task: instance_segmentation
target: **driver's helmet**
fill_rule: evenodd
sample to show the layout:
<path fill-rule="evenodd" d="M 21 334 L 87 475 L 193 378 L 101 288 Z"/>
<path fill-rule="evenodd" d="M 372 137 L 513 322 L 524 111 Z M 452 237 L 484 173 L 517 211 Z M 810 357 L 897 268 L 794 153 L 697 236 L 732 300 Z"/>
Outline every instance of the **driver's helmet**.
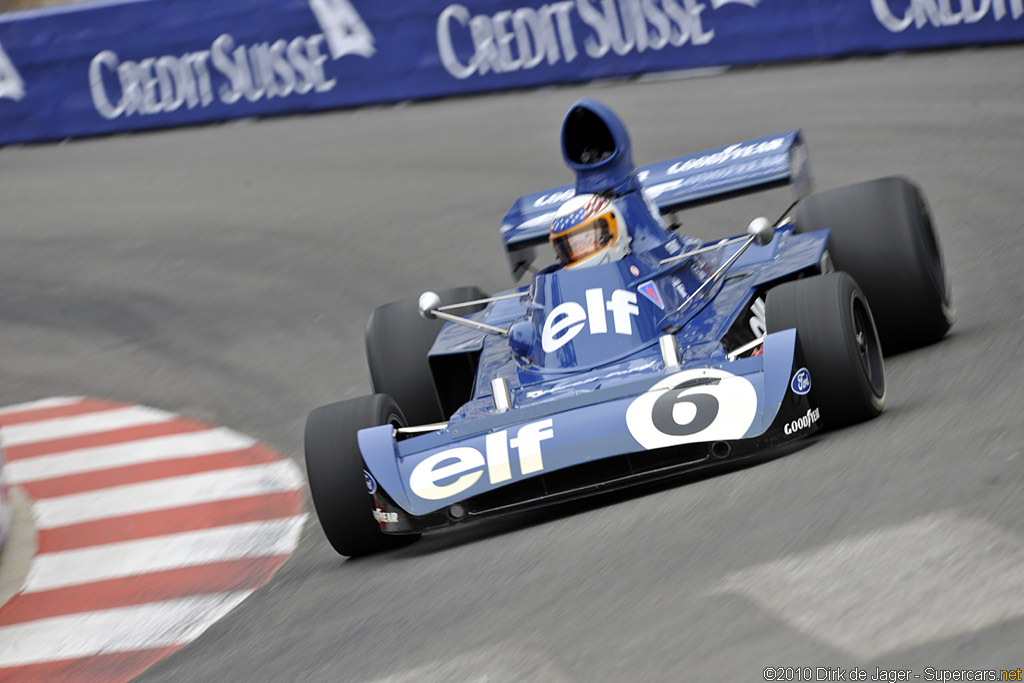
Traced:
<path fill-rule="evenodd" d="M 629 253 L 630 237 L 624 219 L 611 200 L 599 195 L 584 194 L 576 196 L 562 204 L 556 213 L 551 226 L 549 239 L 560 263 L 566 267 L 579 268 L 592 266 L 619 260 Z"/>

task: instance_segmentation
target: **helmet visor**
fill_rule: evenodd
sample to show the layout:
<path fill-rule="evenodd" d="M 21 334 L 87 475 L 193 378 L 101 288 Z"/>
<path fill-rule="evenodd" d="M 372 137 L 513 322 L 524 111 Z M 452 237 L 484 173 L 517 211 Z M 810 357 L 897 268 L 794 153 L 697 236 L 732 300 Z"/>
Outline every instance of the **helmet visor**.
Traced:
<path fill-rule="evenodd" d="M 559 261 L 563 266 L 570 266 L 602 251 L 615 243 L 618 233 L 616 217 L 612 212 L 606 212 L 570 229 L 560 234 L 551 236 L 550 240 Z"/>

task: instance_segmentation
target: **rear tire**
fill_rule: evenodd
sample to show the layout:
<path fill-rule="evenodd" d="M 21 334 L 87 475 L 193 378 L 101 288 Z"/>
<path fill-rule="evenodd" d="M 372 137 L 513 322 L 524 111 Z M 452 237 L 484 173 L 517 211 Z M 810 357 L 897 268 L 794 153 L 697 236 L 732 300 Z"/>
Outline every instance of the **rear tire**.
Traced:
<path fill-rule="evenodd" d="M 427 320 L 419 315 L 418 299 L 406 299 L 381 306 L 372 313 L 367 325 L 365 337 L 367 358 L 373 392 L 393 396 L 411 425 L 426 424 L 443 421 L 448 417 L 442 413 L 427 359 L 427 355 L 443 325 L 443 321 L 435 319 Z M 438 292 L 442 305 L 485 298 L 486 294 L 474 287 L 461 287 Z M 461 315 L 481 308 L 468 308 L 455 311 Z"/>
<path fill-rule="evenodd" d="M 829 254 L 836 269 L 850 274 L 860 286 L 871 305 L 885 352 L 892 353 L 933 343 L 941 339 L 952 324 L 954 313 L 951 291 L 940 246 L 925 199 L 919 188 L 904 177 L 889 177 L 817 193 L 800 202 L 796 214 L 796 233 L 830 229 Z"/>
<path fill-rule="evenodd" d="M 395 536 L 382 533 L 378 523 L 373 517 L 374 499 L 369 493 L 364 473 L 365 467 L 357 442 L 357 430 L 388 424 L 404 426 L 405 420 L 399 407 L 389 395 L 375 394 L 323 406 L 312 411 L 307 419 L 305 431 L 305 458 L 311 495 L 318 518 L 328 540 L 338 553 L 347 556 L 365 555 L 406 544 L 419 536 Z"/>
<path fill-rule="evenodd" d="M 811 375 L 813 396 L 821 409 L 823 424 L 829 428 L 837 428 L 872 418 L 883 412 L 886 396 L 885 377 L 881 346 L 868 302 L 852 277 L 846 273 L 837 272 L 784 283 L 771 289 L 768 294 L 765 313 L 768 333 L 794 328 L 808 369 Z"/>

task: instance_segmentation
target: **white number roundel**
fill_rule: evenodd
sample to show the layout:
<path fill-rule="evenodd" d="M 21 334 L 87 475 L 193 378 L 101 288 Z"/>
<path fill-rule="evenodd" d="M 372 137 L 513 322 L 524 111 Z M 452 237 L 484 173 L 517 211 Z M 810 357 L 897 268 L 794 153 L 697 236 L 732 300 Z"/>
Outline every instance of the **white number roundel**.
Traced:
<path fill-rule="evenodd" d="M 632 436 L 647 450 L 689 443 L 738 439 L 746 434 L 757 414 L 757 396 L 754 387 L 748 380 L 722 370 L 703 368 L 683 371 L 661 380 L 648 391 L 634 400 L 626 411 L 627 426 Z"/>

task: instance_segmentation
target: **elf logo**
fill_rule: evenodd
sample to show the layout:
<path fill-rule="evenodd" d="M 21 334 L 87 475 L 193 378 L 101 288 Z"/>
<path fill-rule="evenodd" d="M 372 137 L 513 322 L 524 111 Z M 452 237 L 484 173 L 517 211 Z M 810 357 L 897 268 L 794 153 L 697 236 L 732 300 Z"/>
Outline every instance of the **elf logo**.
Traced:
<path fill-rule="evenodd" d="M 435 453 L 417 464 L 409 478 L 409 485 L 412 492 L 421 498 L 429 500 L 440 500 L 452 497 L 472 487 L 486 471 L 492 485 L 511 479 L 510 447 L 517 452 L 520 472 L 525 475 L 543 470 L 541 442 L 553 438 L 552 419 L 548 419 L 520 426 L 515 437 L 509 440 L 507 431 L 500 431 L 486 435 L 484 453 L 473 447 L 463 446 Z"/>
<path fill-rule="evenodd" d="M 590 334 L 603 334 L 609 332 L 607 312 L 611 312 L 613 329 L 616 334 L 631 335 L 633 330 L 632 325 L 632 316 L 638 316 L 637 293 L 619 289 L 612 292 L 610 299 L 606 300 L 602 288 L 585 289 L 586 308 L 575 302 L 565 302 L 552 309 L 545 321 L 542 333 L 542 348 L 547 353 L 552 353 L 571 341 L 587 326 Z"/>
<path fill-rule="evenodd" d="M 7 98 L 18 101 L 24 98 L 25 94 L 24 84 L 20 76 L 13 63 L 4 50 L 2 44 L 0 44 L 0 99 Z"/>

